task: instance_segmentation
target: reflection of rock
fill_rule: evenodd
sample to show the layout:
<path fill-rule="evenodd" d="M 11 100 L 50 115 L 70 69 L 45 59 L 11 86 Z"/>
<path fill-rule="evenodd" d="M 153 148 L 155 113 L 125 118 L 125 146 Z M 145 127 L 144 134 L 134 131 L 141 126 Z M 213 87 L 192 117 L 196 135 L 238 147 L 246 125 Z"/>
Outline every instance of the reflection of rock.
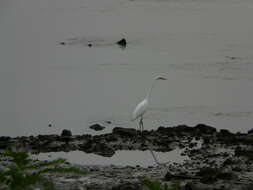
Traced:
<path fill-rule="evenodd" d="M 113 130 L 113 134 L 116 134 L 124 136 L 136 136 L 138 133 L 139 132 L 135 129 L 131 128 L 127 128 L 115 127 Z"/>
<path fill-rule="evenodd" d="M 238 59 L 238 57 L 232 56 L 224 56 L 229 59 L 234 60 Z"/>
<path fill-rule="evenodd" d="M 192 182 L 187 182 L 185 186 L 184 185 L 184 190 L 213 190 L 213 188 L 209 185 L 194 181 Z"/>
<path fill-rule="evenodd" d="M 91 126 L 88 128 L 92 129 L 96 131 L 100 131 L 104 129 L 105 127 L 102 126 L 98 124 L 95 124 Z"/>
<path fill-rule="evenodd" d="M 127 43 L 125 38 L 123 38 L 117 42 L 115 43 L 123 47 L 126 47 Z"/>
<path fill-rule="evenodd" d="M 135 183 L 125 182 L 127 183 L 120 184 L 116 186 L 112 187 L 112 189 L 110 190 L 143 190 L 143 188 L 142 188 L 140 183 Z"/>
<path fill-rule="evenodd" d="M 167 172 L 165 176 L 164 175 L 164 180 L 167 181 L 175 180 L 179 180 L 194 179 L 199 179 L 199 177 L 192 176 L 181 174 L 182 175 L 178 174 L 176 175 L 169 173 L 171 172 Z"/>
<path fill-rule="evenodd" d="M 105 121 L 106 124 L 111 124 L 113 122 L 109 121 Z"/>
<path fill-rule="evenodd" d="M 87 153 L 95 153 L 102 156 L 109 157 L 110 157 L 115 154 L 115 153 L 114 149 L 110 146 L 104 143 L 94 142 L 90 141 L 86 143 L 83 143 L 85 144 L 79 146 L 80 148 L 80 150 L 82 150 Z"/>

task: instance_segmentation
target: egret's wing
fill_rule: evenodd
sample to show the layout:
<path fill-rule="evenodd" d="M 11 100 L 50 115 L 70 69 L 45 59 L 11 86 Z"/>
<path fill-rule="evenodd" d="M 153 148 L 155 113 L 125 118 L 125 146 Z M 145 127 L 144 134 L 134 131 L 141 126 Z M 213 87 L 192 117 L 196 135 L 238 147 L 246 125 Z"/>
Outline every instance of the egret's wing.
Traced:
<path fill-rule="evenodd" d="M 132 118 L 133 122 L 135 120 L 144 114 L 146 111 L 148 103 L 146 100 L 146 99 L 144 100 L 137 105 L 133 113 Z"/>

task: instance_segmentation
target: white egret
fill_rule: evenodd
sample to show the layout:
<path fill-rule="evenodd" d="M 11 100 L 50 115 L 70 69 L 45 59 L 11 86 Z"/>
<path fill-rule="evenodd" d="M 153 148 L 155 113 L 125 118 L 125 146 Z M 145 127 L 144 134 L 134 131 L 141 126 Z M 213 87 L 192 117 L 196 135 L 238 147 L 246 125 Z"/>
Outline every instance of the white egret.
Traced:
<path fill-rule="evenodd" d="M 142 133 L 143 129 L 144 131 L 143 120 L 143 116 L 147 110 L 149 105 L 151 93 L 155 84 L 156 81 L 159 80 L 167 80 L 167 78 L 160 76 L 156 76 L 149 90 L 146 95 L 145 99 L 140 102 L 136 107 L 133 113 L 132 117 L 132 121 L 139 119 L 140 132 Z M 163 163 L 159 163 L 154 153 L 153 152 L 152 148 L 149 148 L 150 151 L 155 161 L 158 165 L 164 165 L 168 163 L 169 162 Z M 142 139 L 143 141 L 143 136 Z"/>
<path fill-rule="evenodd" d="M 140 119 L 139 121 L 140 131 L 142 132 L 144 130 L 143 125 L 143 116 L 144 114 L 147 110 L 150 100 L 151 93 L 155 84 L 156 81 L 159 80 L 167 80 L 167 78 L 159 76 L 156 76 L 149 90 L 146 95 L 145 99 L 140 102 L 136 107 L 133 113 L 132 117 L 132 121 L 134 121 L 138 119 Z"/>

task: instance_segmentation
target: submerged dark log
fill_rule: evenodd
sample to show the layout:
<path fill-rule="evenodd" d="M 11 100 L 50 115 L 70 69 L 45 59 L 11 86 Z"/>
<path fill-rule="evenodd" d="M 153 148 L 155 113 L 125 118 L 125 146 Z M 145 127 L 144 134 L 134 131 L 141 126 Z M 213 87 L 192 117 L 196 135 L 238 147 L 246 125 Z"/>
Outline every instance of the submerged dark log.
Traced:
<path fill-rule="evenodd" d="M 124 38 L 123 38 L 117 42 L 115 43 L 123 47 L 126 47 L 127 43 L 126 39 Z"/>

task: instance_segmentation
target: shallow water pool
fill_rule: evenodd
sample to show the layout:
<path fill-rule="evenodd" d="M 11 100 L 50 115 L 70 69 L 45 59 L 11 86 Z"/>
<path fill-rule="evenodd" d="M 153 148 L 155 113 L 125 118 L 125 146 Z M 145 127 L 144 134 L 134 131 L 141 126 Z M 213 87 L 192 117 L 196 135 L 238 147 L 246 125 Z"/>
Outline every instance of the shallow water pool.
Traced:
<path fill-rule="evenodd" d="M 76 164 L 87 165 L 106 165 L 129 166 L 134 166 L 138 165 L 144 167 L 152 166 L 156 165 L 156 164 L 150 152 L 151 151 L 129 151 L 123 150 L 125 151 L 116 151 L 116 154 L 109 158 L 107 157 L 100 156 L 92 153 L 88 154 L 81 151 L 63 152 L 39 153 L 41 154 L 35 155 L 31 155 L 33 159 L 45 160 L 49 160 L 61 158 L 66 159 L 68 162 Z M 188 156 L 182 156 L 183 149 L 175 149 L 175 150 L 168 152 L 162 153 L 164 152 L 154 152 L 158 160 L 162 163 L 166 162 L 175 163 L 183 163 L 185 159 L 189 159 Z"/>

